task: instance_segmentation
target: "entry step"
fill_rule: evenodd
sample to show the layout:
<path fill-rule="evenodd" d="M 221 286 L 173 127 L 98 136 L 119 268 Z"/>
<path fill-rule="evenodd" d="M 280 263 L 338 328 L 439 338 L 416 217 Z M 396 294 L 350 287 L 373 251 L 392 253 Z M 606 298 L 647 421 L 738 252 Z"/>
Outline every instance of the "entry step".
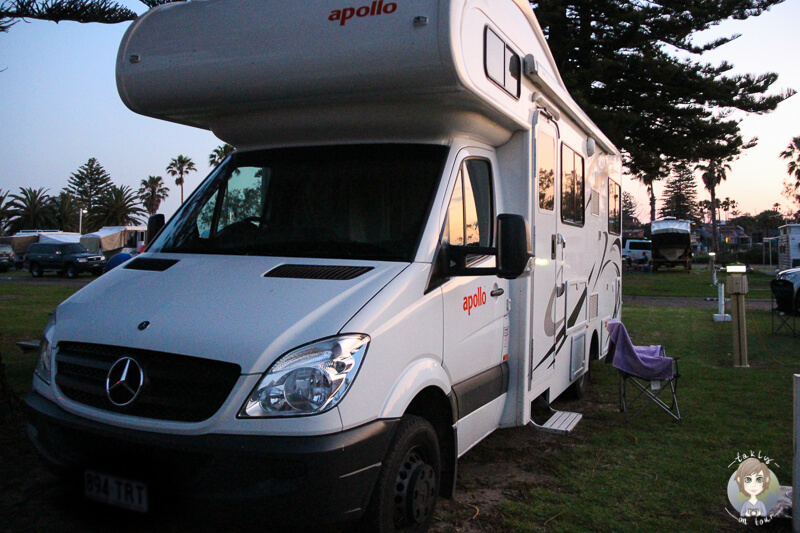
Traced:
<path fill-rule="evenodd" d="M 582 419 L 582 414 L 578 413 L 563 411 L 553 411 L 551 416 L 545 423 L 540 425 L 531 420 L 529 425 L 543 431 L 558 434 L 569 434 Z"/>

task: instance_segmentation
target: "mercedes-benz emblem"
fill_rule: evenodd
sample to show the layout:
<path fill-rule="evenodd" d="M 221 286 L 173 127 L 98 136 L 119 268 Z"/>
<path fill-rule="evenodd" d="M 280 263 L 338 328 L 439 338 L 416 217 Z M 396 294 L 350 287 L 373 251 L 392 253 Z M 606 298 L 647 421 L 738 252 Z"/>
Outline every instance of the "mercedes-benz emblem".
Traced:
<path fill-rule="evenodd" d="M 108 373 L 106 383 L 106 390 L 109 400 L 115 405 L 121 407 L 128 405 L 134 401 L 138 396 L 144 382 L 144 374 L 143 370 L 137 361 L 129 357 L 123 357 L 116 361 L 112 366 Z"/>

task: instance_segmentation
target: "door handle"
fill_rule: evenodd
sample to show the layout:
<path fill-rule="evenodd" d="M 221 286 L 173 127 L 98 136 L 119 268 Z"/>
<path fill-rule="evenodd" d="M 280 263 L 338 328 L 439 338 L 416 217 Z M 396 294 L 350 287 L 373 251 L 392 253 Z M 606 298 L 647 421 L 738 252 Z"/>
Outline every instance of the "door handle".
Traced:
<path fill-rule="evenodd" d="M 490 294 L 493 297 L 498 297 L 504 294 L 504 289 L 502 288 L 496 288 L 491 291 Z"/>

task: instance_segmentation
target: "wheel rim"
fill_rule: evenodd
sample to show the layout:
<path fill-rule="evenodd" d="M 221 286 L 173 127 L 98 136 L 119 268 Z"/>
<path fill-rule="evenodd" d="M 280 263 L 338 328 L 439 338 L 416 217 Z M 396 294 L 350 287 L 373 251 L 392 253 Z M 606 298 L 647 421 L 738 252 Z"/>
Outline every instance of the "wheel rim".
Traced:
<path fill-rule="evenodd" d="M 420 524 L 427 521 L 433 509 L 436 497 L 436 487 L 437 483 L 435 469 L 425 461 L 422 451 L 418 446 L 409 450 L 401 464 L 395 483 L 395 525 L 400 526 L 411 524 Z"/>

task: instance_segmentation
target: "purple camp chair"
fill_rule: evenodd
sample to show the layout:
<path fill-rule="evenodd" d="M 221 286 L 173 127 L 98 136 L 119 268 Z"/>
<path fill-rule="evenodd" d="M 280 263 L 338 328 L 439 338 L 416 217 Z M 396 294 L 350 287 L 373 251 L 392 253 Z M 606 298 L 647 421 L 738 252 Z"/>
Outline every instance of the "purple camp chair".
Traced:
<path fill-rule="evenodd" d="M 680 376 L 677 364 L 678 358 L 666 357 L 663 346 L 634 346 L 624 325 L 616 319 L 608 323 L 610 342 L 606 363 L 611 364 L 619 370 L 620 411 L 624 412 L 627 420 L 634 420 L 649 404 L 648 399 L 677 420 L 681 420 L 677 397 L 677 381 Z M 670 406 L 659 397 L 664 390 L 670 390 L 673 398 Z M 633 415 L 629 417 L 629 412 L 641 397 L 644 402 Z M 628 398 L 628 384 L 640 392 L 635 397 Z"/>

